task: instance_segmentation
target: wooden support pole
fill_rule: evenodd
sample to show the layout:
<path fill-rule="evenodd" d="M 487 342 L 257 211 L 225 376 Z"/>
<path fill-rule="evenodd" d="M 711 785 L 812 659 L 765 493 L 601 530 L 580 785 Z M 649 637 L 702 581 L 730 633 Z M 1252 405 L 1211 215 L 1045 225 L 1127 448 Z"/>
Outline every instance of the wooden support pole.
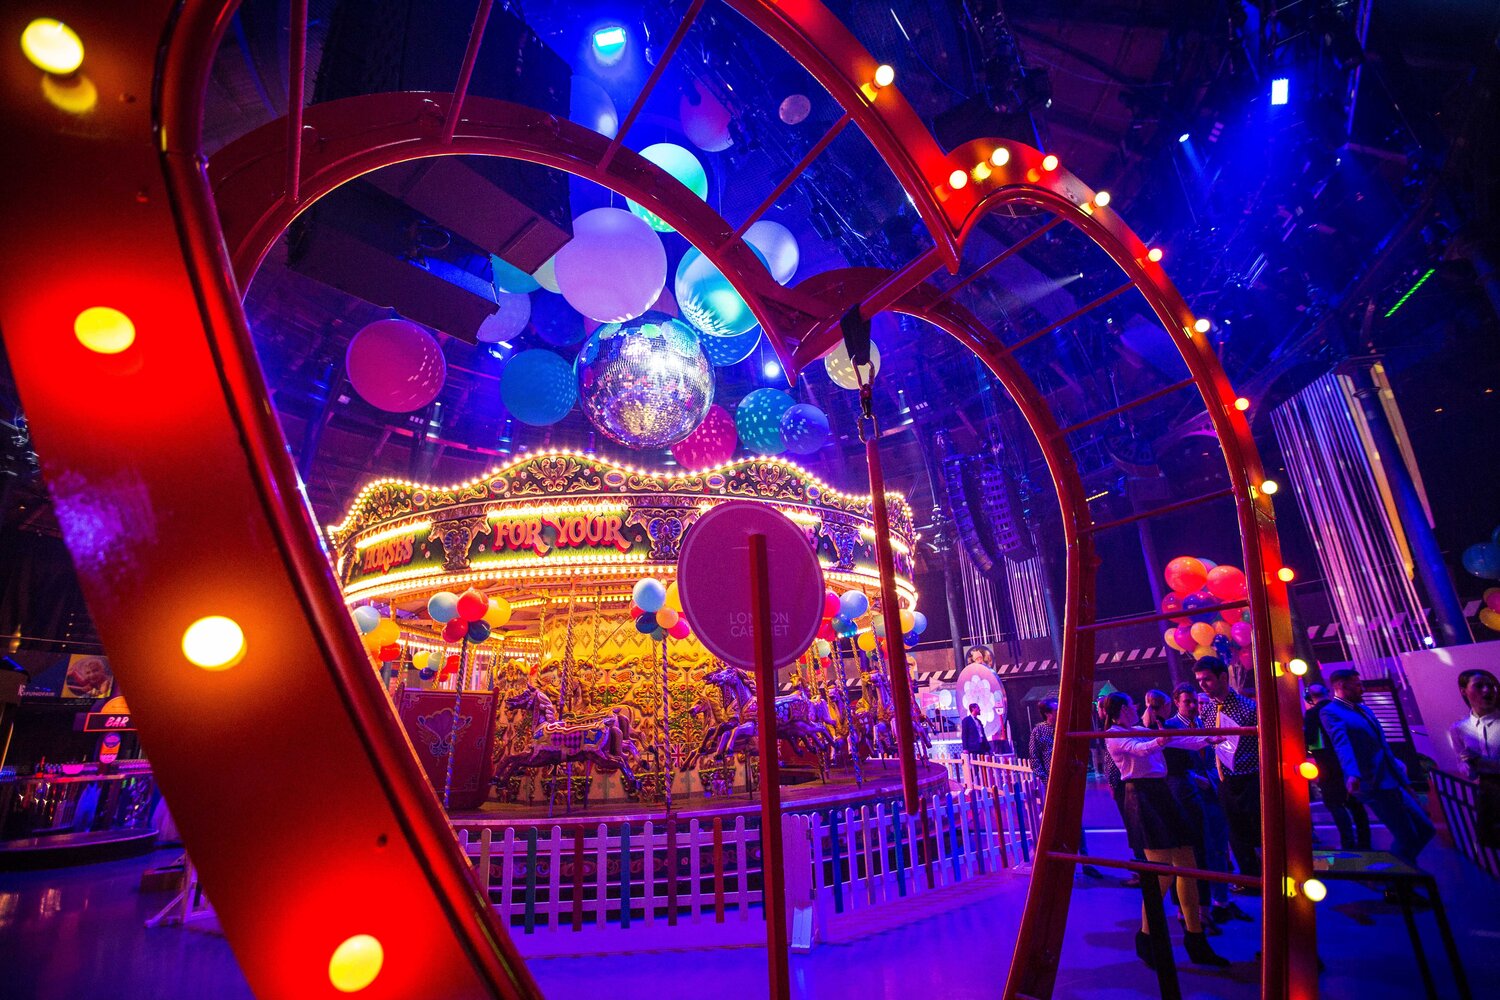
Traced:
<path fill-rule="evenodd" d="M 766 535 L 749 534 L 749 570 L 751 586 L 751 610 L 757 681 L 757 726 L 759 747 L 763 897 L 765 913 L 770 984 L 769 996 L 774 1000 L 789 1000 L 790 994 L 779 776 L 775 722 L 776 670 L 772 649 L 772 624 Z M 742 846 L 740 878 L 745 878 Z"/>

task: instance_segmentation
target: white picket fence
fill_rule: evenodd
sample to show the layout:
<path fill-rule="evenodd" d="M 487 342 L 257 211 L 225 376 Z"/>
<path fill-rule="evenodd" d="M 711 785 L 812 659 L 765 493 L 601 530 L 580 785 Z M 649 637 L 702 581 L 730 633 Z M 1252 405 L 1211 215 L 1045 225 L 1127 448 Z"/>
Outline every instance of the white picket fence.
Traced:
<path fill-rule="evenodd" d="M 652 821 L 639 825 L 618 822 L 501 829 L 493 826 L 459 829 L 459 843 L 474 867 L 474 876 L 524 952 L 533 955 L 572 954 L 601 949 L 748 944 L 764 940 L 759 832 L 741 816 L 732 820 Z M 793 929 L 793 940 L 806 946 L 831 934 L 845 919 L 1030 862 L 1037 812 L 1036 781 L 1024 765 L 977 766 L 987 784 L 925 796 L 919 813 L 906 813 L 897 801 L 783 817 L 789 921 L 800 911 L 814 919 Z"/>

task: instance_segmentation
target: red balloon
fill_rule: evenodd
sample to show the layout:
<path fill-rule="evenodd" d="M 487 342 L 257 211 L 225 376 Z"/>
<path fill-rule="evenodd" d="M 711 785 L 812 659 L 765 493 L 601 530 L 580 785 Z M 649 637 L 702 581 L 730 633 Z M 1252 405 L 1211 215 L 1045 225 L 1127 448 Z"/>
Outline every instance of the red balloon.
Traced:
<path fill-rule="evenodd" d="M 381 662 L 391 662 L 400 659 L 400 648 L 398 644 L 394 643 L 383 645 L 379 650 L 378 657 Z"/>
<path fill-rule="evenodd" d="M 1179 556 L 1168 563 L 1164 572 L 1164 577 L 1169 587 L 1179 595 L 1185 595 L 1201 590 L 1207 577 L 1207 571 L 1201 560 L 1188 556 Z"/>
<path fill-rule="evenodd" d="M 671 447 L 671 453 L 680 466 L 688 470 L 700 470 L 714 467 L 727 463 L 733 456 L 738 443 L 737 428 L 734 417 L 722 406 L 714 404 L 708 410 L 700 424 L 686 438 Z"/>
<path fill-rule="evenodd" d="M 632 620 L 637 618 L 644 613 L 642 609 L 633 603 L 629 607 L 629 613 Z"/>
<path fill-rule="evenodd" d="M 444 625 L 442 635 L 443 641 L 451 643 L 458 642 L 463 639 L 467 632 L 469 623 L 461 617 L 456 617 Z"/>
<path fill-rule="evenodd" d="M 446 675 L 456 673 L 460 664 L 460 657 L 456 654 L 450 654 L 445 660 L 441 671 L 441 675 Z"/>
<path fill-rule="evenodd" d="M 1206 585 L 1210 593 L 1221 601 L 1227 602 L 1241 600 L 1247 595 L 1247 585 L 1245 575 L 1241 570 L 1232 566 L 1220 565 L 1207 572 Z"/>
<path fill-rule="evenodd" d="M 839 595 L 830 591 L 825 594 L 825 602 L 823 614 L 823 619 L 830 619 L 836 616 L 840 613 L 841 603 Z"/>
<path fill-rule="evenodd" d="M 482 619 L 489 606 L 489 600 L 486 595 L 474 589 L 469 589 L 460 596 L 457 603 L 458 617 L 467 622 L 474 622 Z"/>
<path fill-rule="evenodd" d="M 835 634 L 830 620 L 825 619 L 822 623 L 816 637 L 831 642 L 835 641 Z"/>

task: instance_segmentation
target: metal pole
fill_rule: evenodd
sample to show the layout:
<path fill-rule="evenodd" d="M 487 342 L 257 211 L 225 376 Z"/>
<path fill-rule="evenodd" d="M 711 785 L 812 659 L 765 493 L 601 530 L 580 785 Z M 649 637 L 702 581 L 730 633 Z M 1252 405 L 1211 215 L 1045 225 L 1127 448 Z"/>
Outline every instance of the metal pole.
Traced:
<path fill-rule="evenodd" d="M 663 783 L 666 815 L 670 816 L 672 808 L 672 787 L 673 774 L 670 750 L 670 731 L 669 727 L 670 711 L 669 678 L 669 666 L 667 640 L 664 638 L 661 643 L 662 662 L 662 694 L 663 702 L 662 713 L 662 751 Z"/>
<path fill-rule="evenodd" d="M 766 536 L 752 533 L 748 538 L 752 620 L 757 682 L 757 723 L 759 749 L 763 896 L 767 933 L 769 996 L 774 1000 L 789 1000 L 789 974 L 779 777 L 775 725 L 776 666 L 772 654 L 772 625 Z"/>
<path fill-rule="evenodd" d="M 443 805 L 445 812 L 449 810 L 453 775 L 453 770 L 458 734 L 458 723 L 461 706 L 464 672 L 466 667 L 468 650 L 468 639 L 466 634 L 461 641 L 460 663 L 454 677 L 455 697 L 450 725 L 450 732 L 443 800 Z"/>

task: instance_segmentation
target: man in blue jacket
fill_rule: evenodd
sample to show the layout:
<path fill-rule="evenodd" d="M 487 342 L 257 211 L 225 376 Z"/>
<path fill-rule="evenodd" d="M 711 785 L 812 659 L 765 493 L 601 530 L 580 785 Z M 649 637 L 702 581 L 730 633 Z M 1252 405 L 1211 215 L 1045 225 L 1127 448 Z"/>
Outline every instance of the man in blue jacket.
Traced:
<path fill-rule="evenodd" d="M 1405 768 L 1390 748 L 1380 724 L 1363 704 L 1363 684 L 1356 670 L 1345 668 L 1333 672 L 1328 679 L 1336 697 L 1321 710 L 1321 725 L 1337 755 L 1344 774 L 1348 793 L 1366 805 L 1388 829 L 1393 838 L 1392 853 L 1414 866 L 1418 854 L 1434 835 L 1434 827 L 1412 792 Z"/>
<path fill-rule="evenodd" d="M 991 746 L 985 732 L 980 713 L 980 707 L 977 703 L 969 704 L 969 715 L 962 720 L 961 731 L 962 747 L 965 752 L 976 755 L 986 755 L 991 753 Z"/>

